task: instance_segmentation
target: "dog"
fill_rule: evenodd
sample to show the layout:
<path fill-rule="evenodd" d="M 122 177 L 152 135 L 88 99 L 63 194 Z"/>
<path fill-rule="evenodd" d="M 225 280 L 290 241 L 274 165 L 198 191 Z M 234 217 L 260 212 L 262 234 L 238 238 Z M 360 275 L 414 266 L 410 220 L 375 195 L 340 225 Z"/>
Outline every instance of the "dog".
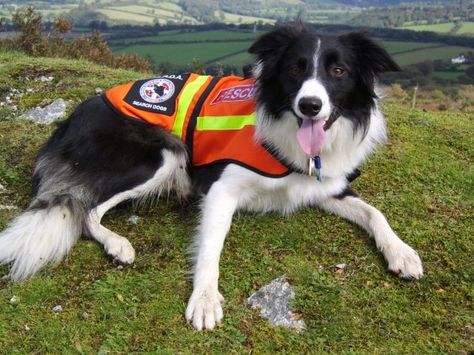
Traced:
<path fill-rule="evenodd" d="M 337 35 L 318 35 L 301 24 L 279 26 L 258 38 L 248 50 L 256 59 L 251 78 L 215 78 L 193 74 L 164 76 L 121 86 L 81 103 L 66 121 L 62 123 L 40 151 L 34 166 L 34 197 L 26 212 L 16 217 L 0 235 L 0 264 L 11 264 L 10 277 L 15 281 L 31 278 L 45 263 L 59 263 L 82 234 L 97 240 L 111 257 L 124 264 L 134 262 L 135 252 L 128 240 L 101 225 L 101 219 L 106 212 L 123 201 L 146 199 L 172 189 L 180 198 L 193 194 L 201 197 L 202 215 L 194 240 L 193 290 L 184 316 L 197 330 L 212 329 L 223 318 L 222 297 L 218 290 L 219 258 L 235 211 L 292 213 L 304 206 L 316 206 L 342 217 L 362 227 L 375 239 L 376 246 L 383 254 L 391 271 L 406 279 L 420 279 L 424 274 L 419 255 L 395 234 L 381 212 L 361 199 L 350 187 L 350 182 L 357 174 L 357 168 L 386 138 L 386 129 L 377 92 L 377 78 L 384 72 L 401 70 L 388 53 L 361 31 Z M 241 111 L 232 118 L 234 107 Z"/>

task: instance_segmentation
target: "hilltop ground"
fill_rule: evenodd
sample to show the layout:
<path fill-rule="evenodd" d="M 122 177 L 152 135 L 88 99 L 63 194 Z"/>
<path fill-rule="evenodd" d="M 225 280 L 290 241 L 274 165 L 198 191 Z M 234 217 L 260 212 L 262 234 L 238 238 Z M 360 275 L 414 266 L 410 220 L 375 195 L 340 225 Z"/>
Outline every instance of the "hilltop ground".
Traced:
<path fill-rule="evenodd" d="M 473 183 L 474 127 L 472 114 L 448 111 L 432 113 L 388 103 L 384 108 L 389 122 L 390 142 L 362 167 L 363 174 L 354 184 L 354 188 L 371 203 L 382 210 L 398 234 L 419 252 L 424 262 L 426 277 L 418 282 L 402 281 L 387 272 L 385 262 L 372 242 L 362 230 L 334 216 L 307 208 L 292 217 L 240 215 L 236 217 L 222 258 L 221 291 L 226 298 L 224 324 L 211 332 L 198 333 L 184 321 L 183 315 L 191 284 L 187 274 L 189 267 L 185 254 L 196 219 L 196 205 L 184 209 L 171 199 L 156 206 L 143 207 L 133 212 L 141 218 L 136 225 L 126 222 L 132 213 L 127 209 L 116 209 L 105 218 L 105 225 L 130 239 L 139 254 L 133 267 L 119 268 L 110 261 L 95 242 L 83 238 L 58 268 L 45 270 L 33 280 L 18 284 L 11 284 L 7 278 L 0 279 L 0 350 L 6 353 L 122 353 L 150 351 L 162 353 L 294 352 L 307 353 L 335 352 L 380 353 L 470 353 L 474 348 L 473 280 L 474 276 Z M 0 230 L 28 204 L 32 161 L 39 146 L 47 139 L 53 128 L 15 119 L 27 108 L 46 104 L 59 97 L 72 101 L 69 110 L 79 101 L 95 93 L 97 87 L 105 88 L 143 75 L 137 73 L 110 69 L 86 62 L 27 57 L 18 53 L 0 53 L 0 139 L 0 182 L 7 190 L 0 193 L 0 205 L 14 205 L 17 209 L 0 209 Z M 271 326 L 246 304 L 246 298 L 256 289 L 283 274 L 287 275 L 296 292 L 294 310 L 306 321 L 307 329 L 300 333 Z M 343 272 L 337 271 L 335 264 L 348 264 Z M 42 76 L 52 76 L 52 81 L 36 80 Z M 59 304 L 63 311 L 54 314 L 53 308 Z M 3 266 L 0 276 L 9 271 Z"/>

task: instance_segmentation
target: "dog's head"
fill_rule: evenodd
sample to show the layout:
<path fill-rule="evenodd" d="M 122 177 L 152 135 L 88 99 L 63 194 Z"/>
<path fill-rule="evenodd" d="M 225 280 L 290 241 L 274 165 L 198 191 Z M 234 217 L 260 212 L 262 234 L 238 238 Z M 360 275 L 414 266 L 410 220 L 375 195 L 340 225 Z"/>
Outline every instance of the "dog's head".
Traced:
<path fill-rule="evenodd" d="M 300 25 L 281 26 L 262 36 L 250 47 L 249 52 L 255 55 L 257 60 L 254 72 L 257 88 L 257 103 L 273 119 L 278 119 L 290 111 L 299 125 L 308 120 L 313 123 L 320 120 L 327 121 L 334 111 L 352 121 L 356 127 L 366 127 L 376 96 L 374 87 L 377 76 L 384 72 L 401 70 L 385 50 L 361 32 L 353 32 L 336 36 L 320 36 Z M 324 124 L 324 130 L 330 129 L 330 121 Z"/>

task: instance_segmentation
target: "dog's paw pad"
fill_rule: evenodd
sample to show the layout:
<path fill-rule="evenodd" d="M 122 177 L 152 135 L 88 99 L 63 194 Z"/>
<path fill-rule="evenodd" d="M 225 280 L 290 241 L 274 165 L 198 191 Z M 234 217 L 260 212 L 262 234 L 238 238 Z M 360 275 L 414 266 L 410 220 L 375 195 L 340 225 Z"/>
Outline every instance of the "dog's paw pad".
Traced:
<path fill-rule="evenodd" d="M 224 299 L 218 291 L 214 291 L 204 290 L 200 291 L 194 290 L 187 307 L 185 316 L 187 321 L 192 323 L 195 329 L 199 331 L 206 329 L 213 329 L 217 323 L 221 321 L 223 317 L 222 304 Z"/>
<path fill-rule="evenodd" d="M 131 243 L 125 238 L 121 237 L 119 238 L 115 238 L 106 245 L 105 249 L 108 255 L 113 258 L 113 260 L 122 264 L 133 264 L 135 257 L 135 251 Z"/>
<path fill-rule="evenodd" d="M 406 279 L 419 279 L 423 277 L 423 269 L 422 262 L 417 252 L 404 243 L 398 246 L 392 250 L 391 257 L 388 258 L 389 265 L 388 269 L 396 274 L 401 278 Z"/>

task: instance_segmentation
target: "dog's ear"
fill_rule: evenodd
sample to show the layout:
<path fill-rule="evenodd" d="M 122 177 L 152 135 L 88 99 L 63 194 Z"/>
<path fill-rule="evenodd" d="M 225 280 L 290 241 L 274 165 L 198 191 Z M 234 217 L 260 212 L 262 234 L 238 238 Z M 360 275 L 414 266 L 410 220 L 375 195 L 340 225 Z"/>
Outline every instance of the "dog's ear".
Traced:
<path fill-rule="evenodd" d="M 299 22 L 293 25 L 282 25 L 277 27 L 273 30 L 263 35 L 256 40 L 248 50 L 248 52 L 255 55 L 258 61 L 262 61 L 265 62 L 272 59 L 279 58 L 286 50 L 290 44 L 304 32 L 306 31 L 303 24 Z"/>
<path fill-rule="evenodd" d="M 371 71 L 376 76 L 384 72 L 397 71 L 401 71 L 401 69 L 386 50 L 368 37 L 366 32 L 352 32 L 338 36 L 339 40 L 343 45 L 351 47 L 358 58 L 359 64 L 367 70 Z"/>

